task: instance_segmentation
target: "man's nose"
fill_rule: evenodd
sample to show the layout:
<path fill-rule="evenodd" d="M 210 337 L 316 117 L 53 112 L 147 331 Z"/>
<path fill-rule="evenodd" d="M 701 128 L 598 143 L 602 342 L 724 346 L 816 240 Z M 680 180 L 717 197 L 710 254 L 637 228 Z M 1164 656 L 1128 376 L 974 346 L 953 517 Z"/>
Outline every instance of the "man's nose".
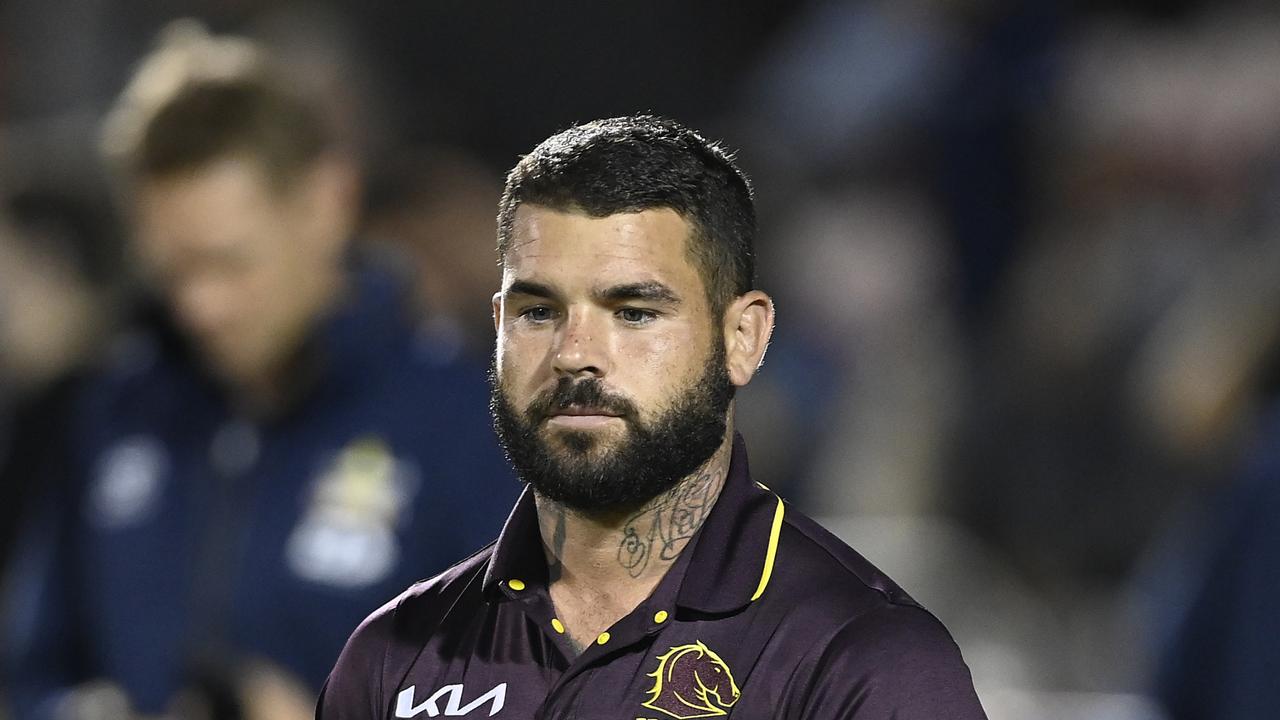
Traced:
<path fill-rule="evenodd" d="M 552 359 L 553 369 L 556 373 L 571 376 L 587 375 L 601 377 L 607 374 L 611 366 L 607 334 L 607 324 L 590 312 L 571 309 L 564 324 L 558 329 Z"/>

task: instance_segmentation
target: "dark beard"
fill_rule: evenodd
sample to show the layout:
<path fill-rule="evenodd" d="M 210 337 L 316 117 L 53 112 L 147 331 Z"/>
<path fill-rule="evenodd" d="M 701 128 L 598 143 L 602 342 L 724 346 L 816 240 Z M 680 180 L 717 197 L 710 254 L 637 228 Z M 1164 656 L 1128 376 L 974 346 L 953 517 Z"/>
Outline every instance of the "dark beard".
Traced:
<path fill-rule="evenodd" d="M 700 377 L 684 389 L 653 423 L 642 422 L 634 405 L 627 399 L 605 393 L 600 380 L 560 378 L 556 387 L 537 396 L 523 413 L 515 409 L 498 381 L 496 372 L 491 370 L 491 409 L 498 438 L 519 477 L 541 495 L 583 513 L 619 512 L 639 508 L 699 469 L 719 449 L 725 436 L 728 406 L 736 391 L 727 374 L 724 349 L 717 343 Z M 597 436 L 589 432 L 561 431 L 563 450 L 556 451 L 540 433 L 544 422 L 553 412 L 576 404 L 599 408 L 620 416 L 628 429 L 616 450 L 600 450 Z"/>

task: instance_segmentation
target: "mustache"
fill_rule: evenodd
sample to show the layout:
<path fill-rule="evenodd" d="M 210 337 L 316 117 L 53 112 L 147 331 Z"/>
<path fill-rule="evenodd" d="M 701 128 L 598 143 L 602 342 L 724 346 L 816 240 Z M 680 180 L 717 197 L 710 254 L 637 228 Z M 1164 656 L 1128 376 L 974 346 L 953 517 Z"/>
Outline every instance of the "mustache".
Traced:
<path fill-rule="evenodd" d="M 590 379 L 575 381 L 562 377 L 557 382 L 556 386 L 541 393 L 529 404 L 527 411 L 529 419 L 536 422 L 575 405 L 598 409 L 629 419 L 636 417 L 636 407 L 624 397 L 608 393 L 598 379 Z"/>

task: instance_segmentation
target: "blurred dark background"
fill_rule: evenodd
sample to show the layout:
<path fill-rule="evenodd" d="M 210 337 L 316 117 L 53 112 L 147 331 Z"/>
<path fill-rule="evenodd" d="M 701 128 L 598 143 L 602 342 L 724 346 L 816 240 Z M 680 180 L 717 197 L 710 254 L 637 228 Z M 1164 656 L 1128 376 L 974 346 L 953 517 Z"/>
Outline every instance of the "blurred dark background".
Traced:
<path fill-rule="evenodd" d="M 0 11 L 0 521 L 8 557 L 21 559 L 24 510 L 58 471 L 60 433 L 77 378 L 91 372 L 145 290 L 128 252 L 128 229 L 97 151 L 102 118 L 161 29 L 175 18 L 196 17 L 212 32 L 243 34 L 265 42 L 327 100 L 364 170 L 360 242 L 390 258 L 415 284 L 421 321 L 433 337 L 484 357 L 493 342 L 488 299 L 498 282 L 491 227 L 503 173 L 540 139 L 575 122 L 640 111 L 669 115 L 724 141 L 754 179 L 761 218 L 760 284 L 778 300 L 778 329 L 761 375 L 743 394 L 739 415 L 757 477 L 851 542 L 942 618 L 958 638 L 991 718 L 1273 718 L 1280 625 L 1266 609 L 1280 597 L 1280 539 L 1270 527 L 1280 501 L 1276 400 L 1280 384 L 1280 13 L 1271 2 L 1009 2 L 993 0 L 581 3 L 457 2 L 392 3 L 153 0 L 4 0 Z"/>

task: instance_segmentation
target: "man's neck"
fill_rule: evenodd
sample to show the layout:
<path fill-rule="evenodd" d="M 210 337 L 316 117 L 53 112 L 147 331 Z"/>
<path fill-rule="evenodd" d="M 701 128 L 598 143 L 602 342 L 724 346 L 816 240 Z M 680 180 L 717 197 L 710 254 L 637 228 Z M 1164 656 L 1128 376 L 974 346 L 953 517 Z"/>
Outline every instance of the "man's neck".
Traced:
<path fill-rule="evenodd" d="M 300 402 L 313 388 L 321 376 L 323 363 L 329 360 L 324 355 L 328 350 L 319 334 L 332 315 L 348 298 L 352 288 L 342 268 L 335 267 L 316 282 L 321 289 L 314 291 L 316 296 L 310 311 L 305 314 L 305 319 L 286 334 L 279 357 L 256 374 L 230 381 L 232 400 L 237 412 L 259 421 L 268 421 L 285 414 Z"/>
<path fill-rule="evenodd" d="M 630 512 L 590 515 L 577 512 L 540 496 L 535 496 L 543 545 L 548 564 L 549 589 L 559 617 L 579 650 L 648 597 L 704 522 L 726 481 L 732 446 L 731 431 L 719 449 L 698 470 L 640 508 Z"/>
<path fill-rule="evenodd" d="M 299 402 L 314 385 L 319 376 L 322 359 L 313 340 L 309 338 L 288 356 L 280 368 L 232 386 L 232 402 L 236 412 L 255 421 L 266 422 L 284 415 Z"/>

